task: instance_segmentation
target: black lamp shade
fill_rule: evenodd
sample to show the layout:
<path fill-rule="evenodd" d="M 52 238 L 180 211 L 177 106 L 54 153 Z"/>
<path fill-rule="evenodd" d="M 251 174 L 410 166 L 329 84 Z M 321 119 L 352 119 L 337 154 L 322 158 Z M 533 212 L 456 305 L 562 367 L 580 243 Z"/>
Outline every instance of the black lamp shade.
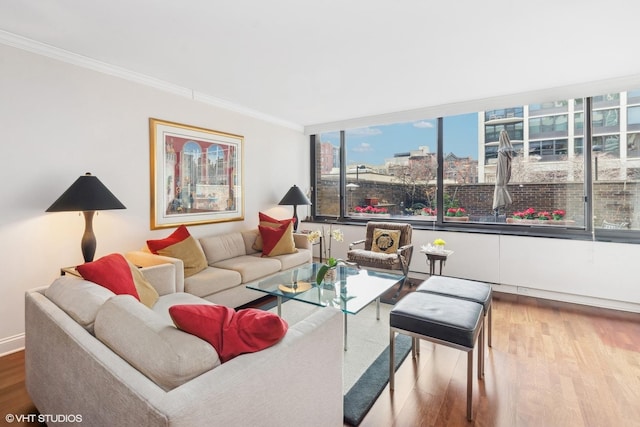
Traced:
<path fill-rule="evenodd" d="M 45 212 L 82 211 L 85 218 L 85 229 L 81 243 L 81 248 L 85 262 L 89 262 L 93 261 L 96 247 L 96 240 L 92 225 L 92 219 L 95 211 L 102 210 L 125 209 L 124 205 L 101 183 L 97 177 L 93 176 L 89 172 L 78 178 Z"/>
<path fill-rule="evenodd" d="M 300 188 L 295 185 L 293 185 L 285 195 L 279 203 L 279 205 L 310 205 L 311 203 L 310 201 L 302 191 Z"/>
<path fill-rule="evenodd" d="M 294 209 L 293 212 L 293 216 L 295 220 L 294 227 L 294 231 L 297 231 L 298 223 L 297 209 L 297 205 L 310 205 L 311 203 L 304 193 L 302 192 L 300 188 L 295 185 L 293 185 L 285 195 L 279 203 L 279 205 L 292 205 Z"/>
<path fill-rule="evenodd" d="M 80 177 L 45 211 L 49 212 L 78 211 L 90 211 L 120 209 L 126 209 L 124 205 L 105 187 L 98 178 L 88 173 Z"/>

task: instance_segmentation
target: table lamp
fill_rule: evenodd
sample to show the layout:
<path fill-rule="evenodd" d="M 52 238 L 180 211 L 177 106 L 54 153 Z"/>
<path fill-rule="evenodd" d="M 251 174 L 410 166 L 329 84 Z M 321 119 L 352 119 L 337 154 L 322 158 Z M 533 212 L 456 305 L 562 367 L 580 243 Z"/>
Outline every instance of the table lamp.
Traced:
<path fill-rule="evenodd" d="M 311 202 L 302 191 L 300 188 L 295 185 L 293 185 L 288 191 L 279 203 L 279 205 L 293 205 L 293 217 L 295 220 L 294 227 L 294 231 L 297 231 L 298 226 L 297 205 L 310 205 Z"/>
<path fill-rule="evenodd" d="M 95 211 L 102 210 L 125 209 L 125 207 L 101 182 L 97 177 L 91 175 L 90 173 L 80 176 L 45 212 L 82 211 L 85 218 L 85 230 L 81 242 L 81 248 L 85 262 L 89 262 L 93 261 L 96 247 L 96 240 L 92 225 L 92 221 Z"/>

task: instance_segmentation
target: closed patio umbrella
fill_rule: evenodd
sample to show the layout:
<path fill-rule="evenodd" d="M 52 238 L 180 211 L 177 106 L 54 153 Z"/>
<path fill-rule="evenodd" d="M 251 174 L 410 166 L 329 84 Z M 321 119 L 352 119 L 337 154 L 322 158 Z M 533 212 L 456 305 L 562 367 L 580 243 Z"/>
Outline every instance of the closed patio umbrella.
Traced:
<path fill-rule="evenodd" d="M 499 208 L 504 208 L 512 203 L 512 199 L 507 188 L 507 185 L 511 177 L 511 164 L 513 153 L 513 147 L 510 141 L 508 134 L 505 130 L 502 130 L 499 137 L 498 158 L 496 172 L 496 180 L 493 201 L 493 209 L 497 215 Z"/>

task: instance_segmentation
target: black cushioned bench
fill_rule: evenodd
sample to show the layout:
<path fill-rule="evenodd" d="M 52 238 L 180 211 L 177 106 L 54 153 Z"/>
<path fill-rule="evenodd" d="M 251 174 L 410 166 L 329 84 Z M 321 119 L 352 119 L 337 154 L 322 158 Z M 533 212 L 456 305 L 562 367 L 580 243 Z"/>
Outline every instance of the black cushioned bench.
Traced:
<path fill-rule="evenodd" d="M 482 379 L 483 339 L 483 306 L 475 302 L 457 298 L 424 292 L 412 292 L 400 300 L 390 312 L 390 360 L 389 379 L 390 389 L 394 391 L 394 345 L 396 333 L 412 336 L 412 358 L 419 354 L 418 338 L 455 348 L 467 352 L 467 419 L 472 421 L 473 379 L 473 352 L 476 342 L 480 337 L 480 344 L 478 350 L 478 378 Z"/>
<path fill-rule="evenodd" d="M 492 347 L 492 289 L 490 284 L 477 281 L 441 276 L 432 276 L 419 285 L 416 291 L 433 293 L 472 301 L 481 304 L 483 308 L 484 315 L 487 320 L 488 337 L 487 341 L 488 347 Z"/>

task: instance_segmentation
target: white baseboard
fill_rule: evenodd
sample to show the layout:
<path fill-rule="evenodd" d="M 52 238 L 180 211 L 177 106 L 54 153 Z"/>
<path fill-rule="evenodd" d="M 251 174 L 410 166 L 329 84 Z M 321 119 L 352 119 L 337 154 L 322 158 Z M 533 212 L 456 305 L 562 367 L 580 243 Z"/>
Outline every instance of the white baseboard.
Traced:
<path fill-rule="evenodd" d="M 0 339 L 0 357 L 22 350 L 25 346 L 25 334 L 23 333 L 17 335 Z"/>
<path fill-rule="evenodd" d="M 492 289 L 496 292 L 500 292 L 519 295 L 570 303 L 628 312 L 640 313 L 640 304 L 580 295 L 570 294 L 510 285 L 492 284 Z"/>
<path fill-rule="evenodd" d="M 640 313 L 640 304 L 622 301 L 572 294 L 537 289 L 519 286 L 491 283 L 493 291 L 532 297 L 570 303 L 628 312 Z M 425 273 L 416 271 L 409 271 L 409 277 L 414 278 L 418 278 L 424 280 L 429 277 Z"/>

